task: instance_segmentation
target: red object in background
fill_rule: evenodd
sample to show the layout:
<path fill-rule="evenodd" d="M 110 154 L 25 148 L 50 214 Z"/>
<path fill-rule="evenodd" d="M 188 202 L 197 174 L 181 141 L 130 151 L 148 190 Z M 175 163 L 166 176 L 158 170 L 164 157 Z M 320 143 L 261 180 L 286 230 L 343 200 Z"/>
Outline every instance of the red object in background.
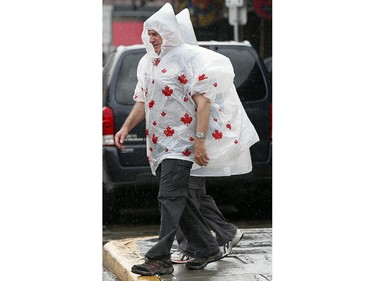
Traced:
<path fill-rule="evenodd" d="M 102 127 L 103 131 L 103 145 L 114 145 L 114 118 L 112 109 L 110 107 L 104 106 L 103 109 L 103 123 Z"/>
<path fill-rule="evenodd" d="M 142 44 L 141 36 L 143 28 L 143 22 L 139 21 L 114 21 L 112 24 L 112 44 L 116 47 L 120 45 L 125 45 Z"/>
<path fill-rule="evenodd" d="M 262 17 L 268 19 L 272 19 L 272 0 L 253 0 L 253 6 L 256 13 L 257 14 Z"/>

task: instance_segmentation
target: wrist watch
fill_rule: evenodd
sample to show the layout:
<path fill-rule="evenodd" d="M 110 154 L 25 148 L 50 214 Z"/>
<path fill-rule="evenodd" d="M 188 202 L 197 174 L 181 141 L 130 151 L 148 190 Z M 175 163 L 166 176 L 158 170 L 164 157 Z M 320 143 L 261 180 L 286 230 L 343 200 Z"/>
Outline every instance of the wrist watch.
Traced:
<path fill-rule="evenodd" d="M 197 132 L 195 135 L 196 138 L 201 139 L 205 139 L 205 137 L 204 133 L 200 132 Z"/>

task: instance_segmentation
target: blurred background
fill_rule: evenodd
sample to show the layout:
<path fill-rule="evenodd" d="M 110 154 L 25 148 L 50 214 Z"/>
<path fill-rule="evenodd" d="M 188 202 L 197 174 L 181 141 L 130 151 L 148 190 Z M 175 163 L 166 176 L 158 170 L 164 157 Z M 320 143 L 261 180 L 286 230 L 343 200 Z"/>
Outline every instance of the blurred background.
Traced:
<path fill-rule="evenodd" d="M 170 3 L 173 7 L 176 14 L 185 8 L 189 9 L 193 25 L 196 35 L 198 41 L 210 40 L 227 41 L 249 41 L 257 51 L 261 58 L 266 59 L 272 57 L 272 0 L 203 0 L 199 1 L 193 0 L 174 0 L 170 1 L 156 0 L 103 0 L 103 63 L 109 54 L 116 46 L 123 45 L 142 44 L 141 37 L 143 22 L 166 3 Z"/>

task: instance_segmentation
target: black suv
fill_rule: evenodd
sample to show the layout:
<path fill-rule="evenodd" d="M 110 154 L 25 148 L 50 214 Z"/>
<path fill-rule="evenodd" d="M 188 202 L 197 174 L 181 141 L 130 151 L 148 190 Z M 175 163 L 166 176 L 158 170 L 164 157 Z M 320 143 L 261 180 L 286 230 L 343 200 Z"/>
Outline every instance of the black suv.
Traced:
<path fill-rule="evenodd" d="M 114 222 L 118 217 L 120 207 L 137 208 L 148 208 L 157 205 L 157 194 L 158 188 L 155 177 L 151 174 L 151 170 L 146 155 L 145 122 L 141 123 L 132 130 L 125 141 L 125 149 L 121 150 L 114 145 L 114 134 L 120 129 L 134 104 L 133 95 L 137 80 L 136 73 L 138 62 L 146 52 L 144 45 L 118 46 L 107 60 L 103 70 L 103 223 Z M 235 75 L 234 82 L 239 96 L 248 115 L 259 135 L 260 141 L 250 148 L 253 165 L 253 171 L 245 175 L 227 177 L 207 178 L 207 190 L 217 201 L 218 205 L 232 203 L 243 212 L 254 210 L 251 206 L 261 197 L 266 198 L 269 212 L 271 208 L 272 178 L 272 95 L 270 76 L 262 60 L 249 42 L 225 42 L 207 41 L 198 43 L 201 47 L 205 47 L 227 56 L 233 64 Z M 126 199 L 126 204 L 120 205 Z"/>

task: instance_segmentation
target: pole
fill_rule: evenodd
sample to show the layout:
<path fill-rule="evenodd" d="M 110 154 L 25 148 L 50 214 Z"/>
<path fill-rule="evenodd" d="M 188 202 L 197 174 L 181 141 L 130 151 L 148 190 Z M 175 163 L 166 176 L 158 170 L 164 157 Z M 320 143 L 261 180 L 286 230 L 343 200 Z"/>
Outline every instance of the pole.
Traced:
<path fill-rule="evenodd" d="M 239 41 L 238 34 L 238 7 L 235 7 L 235 12 L 236 14 L 234 26 L 234 41 L 238 41 L 237 42 Z"/>
<path fill-rule="evenodd" d="M 234 41 L 238 42 L 239 41 L 238 34 L 238 25 L 237 22 L 234 26 Z"/>

